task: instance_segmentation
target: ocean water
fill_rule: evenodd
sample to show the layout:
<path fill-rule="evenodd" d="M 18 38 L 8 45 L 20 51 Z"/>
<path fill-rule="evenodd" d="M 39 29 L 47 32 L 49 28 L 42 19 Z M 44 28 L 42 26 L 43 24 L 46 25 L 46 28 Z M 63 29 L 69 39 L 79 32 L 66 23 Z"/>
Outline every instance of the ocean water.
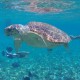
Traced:
<path fill-rule="evenodd" d="M 20 47 L 19 51 L 25 51 L 30 53 L 25 57 L 23 58 L 15 58 L 11 59 L 7 57 L 2 55 L 2 52 L 3 50 L 6 51 L 6 48 L 10 46 L 10 47 L 14 48 L 13 49 L 12 53 L 15 53 L 14 42 L 13 38 L 6 36 L 4 30 L 6 27 L 12 24 L 20 24 L 25 25 L 29 23 L 30 21 L 34 21 L 47 23 L 57 27 L 65 32 L 69 35 L 78 36 L 80 35 L 80 0 L 62 0 L 62 2 L 62 3 L 61 2 L 58 0 L 57 1 L 56 7 L 59 6 L 63 11 L 61 12 L 48 12 L 44 13 L 32 12 L 31 10 L 25 11 L 25 10 L 21 8 L 21 10 L 17 8 L 16 10 L 11 4 L 13 1 L 15 5 L 14 5 L 15 7 L 20 0 L 10 0 L 12 1 L 5 0 L 7 1 L 3 0 L 1 1 L 0 2 L 0 38 L 0 80 L 25 80 L 23 79 L 25 76 L 29 76 L 30 77 L 30 80 L 80 80 L 80 39 L 72 40 L 69 44 L 69 48 L 70 52 L 67 51 L 64 47 L 65 46 L 60 46 L 53 48 L 53 50 L 49 52 L 46 48 L 38 48 L 27 45 L 25 43 Z M 19 62 L 17 63 L 21 66 L 15 67 L 13 67 L 12 64 L 16 62 Z M 66 6 L 60 6 L 58 5 L 61 5 L 59 4 L 65 3 Z M 30 75 L 29 75 L 29 71 L 32 74 Z M 28 0 L 24 0 L 22 1 L 26 1 Z M 51 0 L 54 1 L 56 0 Z M 19 4 L 18 6 L 20 6 Z M 27 78 L 26 80 L 28 80 Z M 67 4 L 69 5 L 66 5 Z"/>

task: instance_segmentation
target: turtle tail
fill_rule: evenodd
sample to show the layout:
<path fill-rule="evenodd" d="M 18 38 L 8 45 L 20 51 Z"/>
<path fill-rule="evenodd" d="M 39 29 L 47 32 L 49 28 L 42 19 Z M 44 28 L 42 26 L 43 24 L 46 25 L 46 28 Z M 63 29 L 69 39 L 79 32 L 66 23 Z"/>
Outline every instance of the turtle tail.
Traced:
<path fill-rule="evenodd" d="M 78 36 L 74 36 L 70 35 L 70 37 L 72 40 L 79 39 L 80 39 L 80 35 Z"/>

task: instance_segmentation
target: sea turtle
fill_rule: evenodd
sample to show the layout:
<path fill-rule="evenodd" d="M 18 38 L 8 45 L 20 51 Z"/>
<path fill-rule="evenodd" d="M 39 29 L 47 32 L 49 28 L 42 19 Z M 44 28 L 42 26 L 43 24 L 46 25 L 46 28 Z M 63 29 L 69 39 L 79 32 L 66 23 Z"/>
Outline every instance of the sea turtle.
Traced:
<path fill-rule="evenodd" d="M 15 24 L 11 25 L 6 28 L 5 27 L 5 32 L 7 36 L 12 36 L 14 39 L 15 48 L 18 53 L 18 49 L 19 49 L 22 42 L 24 42 L 29 45 L 37 47 L 41 47 L 50 49 L 56 46 L 61 45 L 65 45 L 63 46 L 67 47 L 67 44 L 71 41 L 71 37 L 66 34 L 66 33 L 59 29 L 53 26 L 46 23 L 41 22 L 37 22 L 34 21 L 30 22 L 29 21 L 28 25 L 24 25 L 24 26 L 20 24 Z"/>

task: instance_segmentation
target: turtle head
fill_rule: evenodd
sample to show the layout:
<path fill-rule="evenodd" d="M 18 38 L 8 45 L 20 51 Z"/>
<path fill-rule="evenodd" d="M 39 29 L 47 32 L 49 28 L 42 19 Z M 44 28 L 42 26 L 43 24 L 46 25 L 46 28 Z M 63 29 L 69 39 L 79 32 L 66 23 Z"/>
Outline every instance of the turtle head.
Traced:
<path fill-rule="evenodd" d="M 5 34 L 8 36 L 15 36 L 19 34 L 19 28 L 23 25 L 19 24 L 13 24 L 15 25 L 11 25 L 5 28 Z"/>

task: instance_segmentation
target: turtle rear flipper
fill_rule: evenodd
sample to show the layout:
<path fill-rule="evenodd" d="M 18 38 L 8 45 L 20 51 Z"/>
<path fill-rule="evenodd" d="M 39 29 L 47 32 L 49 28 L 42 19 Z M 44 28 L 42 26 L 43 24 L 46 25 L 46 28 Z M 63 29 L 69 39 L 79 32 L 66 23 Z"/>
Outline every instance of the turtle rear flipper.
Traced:
<path fill-rule="evenodd" d="M 72 40 L 79 39 L 80 39 L 80 35 L 78 36 L 74 36 L 70 35 L 70 37 Z"/>
<path fill-rule="evenodd" d="M 71 53 L 69 46 L 69 44 L 67 43 L 65 43 L 64 46 L 67 52 L 67 53 Z"/>

